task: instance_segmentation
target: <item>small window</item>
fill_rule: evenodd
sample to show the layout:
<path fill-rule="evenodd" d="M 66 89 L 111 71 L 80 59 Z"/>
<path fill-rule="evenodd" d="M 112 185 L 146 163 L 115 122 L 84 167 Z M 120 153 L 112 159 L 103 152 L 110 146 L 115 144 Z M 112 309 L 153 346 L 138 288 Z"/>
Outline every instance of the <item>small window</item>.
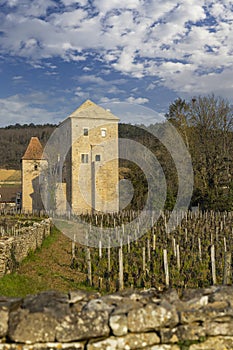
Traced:
<path fill-rule="evenodd" d="M 101 160 L 101 156 L 99 154 L 95 156 L 95 161 L 98 162 Z"/>
<path fill-rule="evenodd" d="M 88 132 L 89 132 L 88 128 L 84 128 L 83 130 L 83 134 L 84 136 L 88 136 Z"/>
<path fill-rule="evenodd" d="M 81 162 L 84 163 L 88 163 L 88 154 L 81 154 Z"/>
<path fill-rule="evenodd" d="M 38 165 L 34 165 L 34 170 L 37 171 L 38 169 Z"/>
<path fill-rule="evenodd" d="M 107 130 L 102 128 L 101 131 L 101 135 L 102 137 L 106 137 L 107 132 L 105 131 Z"/>

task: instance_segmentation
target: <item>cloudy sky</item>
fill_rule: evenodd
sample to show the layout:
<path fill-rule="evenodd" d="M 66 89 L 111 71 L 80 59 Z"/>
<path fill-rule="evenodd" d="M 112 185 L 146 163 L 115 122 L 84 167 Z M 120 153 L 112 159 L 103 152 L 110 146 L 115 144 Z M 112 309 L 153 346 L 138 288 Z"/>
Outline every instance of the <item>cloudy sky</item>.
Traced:
<path fill-rule="evenodd" d="M 233 2 L 229 0 L 212 1 L 208 0 L 80 0 L 0 0 L 0 126 L 18 123 L 58 123 L 74 110 L 86 99 L 90 99 L 99 104 L 103 104 L 106 108 L 114 102 L 142 106 L 160 113 L 166 112 L 170 103 L 178 96 L 188 99 L 194 95 L 214 93 L 233 101 Z"/>

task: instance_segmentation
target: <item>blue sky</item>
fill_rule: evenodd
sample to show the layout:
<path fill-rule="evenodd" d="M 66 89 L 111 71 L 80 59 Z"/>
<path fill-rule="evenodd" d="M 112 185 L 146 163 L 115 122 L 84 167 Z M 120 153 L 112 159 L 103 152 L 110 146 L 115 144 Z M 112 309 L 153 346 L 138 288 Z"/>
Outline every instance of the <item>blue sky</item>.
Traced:
<path fill-rule="evenodd" d="M 212 1 L 206 0 L 188 0 L 182 1 L 164 0 L 81 0 L 0 0 L 0 126 L 18 123 L 59 123 L 85 100 L 90 99 L 107 108 L 117 102 L 148 108 L 160 113 L 166 112 L 170 103 L 178 96 L 188 99 L 196 95 L 214 93 L 233 102 L 233 2 L 229 0 Z M 143 123 L 143 112 L 141 118 Z"/>

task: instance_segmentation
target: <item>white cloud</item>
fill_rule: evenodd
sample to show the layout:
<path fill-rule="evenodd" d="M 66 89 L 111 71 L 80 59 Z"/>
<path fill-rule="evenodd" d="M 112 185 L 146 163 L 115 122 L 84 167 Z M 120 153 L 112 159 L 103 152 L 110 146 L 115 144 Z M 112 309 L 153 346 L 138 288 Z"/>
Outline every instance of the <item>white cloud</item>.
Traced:
<path fill-rule="evenodd" d="M 108 83 L 105 80 L 100 77 L 93 75 L 84 75 L 78 78 L 78 80 L 82 83 L 96 84 L 101 85 L 105 85 Z"/>
<path fill-rule="evenodd" d="M 5 125 L 9 125 L 17 123 L 22 124 L 29 123 L 33 123 L 37 124 L 39 120 L 39 124 L 47 123 L 53 121 L 55 124 L 57 121 L 58 113 L 49 112 L 42 107 L 46 98 L 46 96 L 40 93 L 36 93 L 26 96 L 18 95 L 14 95 L 4 99 L 0 99 L 0 127 Z M 37 105 L 33 107 L 32 103 L 33 99 L 37 101 Z M 7 115 L 7 121 L 5 120 Z"/>
<path fill-rule="evenodd" d="M 59 13 L 52 16 L 51 15 L 52 23 L 53 23 L 55 27 L 69 28 L 73 29 L 72 28 L 80 27 L 81 23 L 85 18 L 87 15 L 86 11 L 85 11 L 81 9 L 77 9 L 67 12 L 65 12 L 61 14 Z"/>
<path fill-rule="evenodd" d="M 87 0 L 77 0 L 79 1 L 75 0 L 62 0 L 63 4 L 66 6 L 75 5 L 86 6 L 88 2 Z"/>
<path fill-rule="evenodd" d="M 85 91 L 80 87 L 77 87 L 75 90 L 75 96 L 77 96 L 77 97 L 82 99 L 85 100 L 90 98 L 89 93 Z"/>
<path fill-rule="evenodd" d="M 162 0 L 152 1 L 130 0 L 123 2 L 119 0 L 92 0 L 92 8 L 87 0 L 62 0 L 64 7 L 60 7 L 58 2 L 50 0 L 8 0 L 3 2 L 15 11 L 8 10 L 8 15 L 0 14 L 1 26 L 1 31 L 5 34 L 0 36 L 0 53 L 23 57 L 35 65 L 44 58 L 60 57 L 64 60 L 84 61 L 90 53 L 95 53 L 107 66 L 127 75 L 137 78 L 142 78 L 146 76 L 159 77 L 161 84 L 172 89 L 176 87 L 177 91 L 189 91 L 200 86 L 203 91 L 212 91 L 214 81 L 225 87 L 225 72 L 232 75 L 233 63 L 232 0 L 184 0 L 179 2 L 174 0 Z M 83 77 L 85 83 L 105 85 L 105 81 L 99 77 Z M 227 84 L 232 96 L 232 84 Z M 213 18 L 208 19 L 208 10 Z M 220 73 L 215 70 L 220 69 Z M 201 75 L 197 73 L 202 71 Z"/>
<path fill-rule="evenodd" d="M 24 76 L 13 76 L 12 80 L 17 81 L 21 80 L 23 77 Z"/>
<path fill-rule="evenodd" d="M 103 98 L 110 100 L 119 100 L 121 95 L 122 100 L 124 95 L 125 97 L 126 92 L 124 88 L 126 81 L 125 79 L 112 79 L 106 80 L 100 77 L 93 75 L 84 75 L 82 76 L 73 78 L 75 82 L 77 81 L 79 85 L 75 90 L 75 96 L 76 96 L 83 100 L 90 98 L 100 102 L 107 102 Z"/>
<path fill-rule="evenodd" d="M 101 103 L 99 104 L 112 103 L 120 102 L 118 98 L 111 98 L 105 97 L 101 97 L 99 102 Z"/>
<path fill-rule="evenodd" d="M 102 12 L 104 13 L 111 10 L 120 8 L 121 9 L 135 9 L 140 8 L 140 0 L 127 0 L 127 2 L 122 2 L 122 0 L 110 0 L 112 1 L 104 0 L 94 0 L 94 3 L 97 9 Z"/>
<path fill-rule="evenodd" d="M 132 96 L 131 96 L 125 100 L 128 101 L 126 102 L 137 104 L 144 104 L 148 102 L 150 101 L 146 98 L 144 98 L 140 97 L 136 98 Z"/>
<path fill-rule="evenodd" d="M 150 91 L 155 89 L 156 87 L 156 85 L 152 83 L 151 83 L 147 86 L 146 91 Z"/>

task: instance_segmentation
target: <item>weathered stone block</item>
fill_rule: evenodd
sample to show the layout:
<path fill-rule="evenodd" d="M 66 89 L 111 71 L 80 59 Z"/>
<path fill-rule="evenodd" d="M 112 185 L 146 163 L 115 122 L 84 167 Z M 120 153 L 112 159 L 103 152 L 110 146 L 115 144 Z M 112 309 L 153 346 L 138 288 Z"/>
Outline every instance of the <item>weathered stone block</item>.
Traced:
<path fill-rule="evenodd" d="M 183 310 L 180 310 L 180 317 L 181 323 L 188 323 L 200 321 L 203 322 L 208 319 L 212 319 L 226 315 L 228 315 L 233 316 L 233 309 L 230 308 L 228 303 L 225 301 L 219 301 L 221 302 L 217 302 L 211 303 L 204 307 L 200 309 L 199 307 L 196 309 L 185 306 L 187 308 Z"/>
<path fill-rule="evenodd" d="M 7 334 L 8 326 L 9 313 L 7 308 L 5 307 L 0 307 L 0 337 L 4 337 Z"/>
<path fill-rule="evenodd" d="M 210 297 L 210 301 L 212 302 L 221 301 L 225 301 L 229 302 L 233 307 L 233 286 L 218 286 L 216 289 L 215 293 L 213 293 Z"/>
<path fill-rule="evenodd" d="M 194 344 L 190 346 L 189 350 L 232 350 L 233 348 L 233 337 L 228 336 L 224 337 L 220 337 L 222 336 L 218 337 L 212 337 L 203 342 L 198 344 Z"/>
<path fill-rule="evenodd" d="M 126 350 L 143 349 L 148 347 L 148 346 L 160 343 L 160 339 L 156 333 L 132 334 L 127 334 L 126 336 L 122 337 L 110 337 L 107 339 L 100 341 L 98 341 L 94 343 L 88 344 L 87 349 L 88 350 L 93 350 L 97 349 L 106 350 Z"/>
<path fill-rule="evenodd" d="M 167 326 L 174 327 L 178 323 L 179 319 L 176 310 L 172 305 L 165 301 L 158 305 L 151 303 L 147 304 L 145 307 L 138 309 L 130 311 L 128 315 L 128 327 L 130 331 L 135 333 L 142 332 L 159 329 L 163 327 L 169 327 Z"/>
<path fill-rule="evenodd" d="M 58 324 L 57 320 L 49 314 L 39 312 L 31 313 L 27 310 L 19 310 L 14 312 L 10 313 L 9 324 L 9 328 L 8 335 L 11 340 L 15 342 L 26 343 L 31 344 L 40 342 L 44 342 L 55 341 L 55 331 Z"/>
<path fill-rule="evenodd" d="M 32 345 L 20 344 L 0 344 L 0 350 L 64 350 L 84 350 L 84 343 L 77 342 L 73 343 L 54 343 L 48 342 L 50 343 L 37 343 Z"/>
<path fill-rule="evenodd" d="M 110 331 L 108 324 L 109 315 L 107 311 L 96 311 L 94 310 L 90 312 L 88 310 L 87 313 L 83 312 L 78 314 L 71 314 L 70 316 L 66 316 L 62 321 L 56 328 L 56 339 L 60 342 L 68 342 L 86 339 L 89 339 L 97 337 L 106 337 L 109 335 Z"/>
<path fill-rule="evenodd" d="M 113 333 L 116 336 L 122 336 L 126 334 L 127 334 L 128 330 L 128 326 L 127 317 L 126 315 L 114 315 L 110 317 L 109 323 Z"/>
<path fill-rule="evenodd" d="M 233 336 L 233 320 L 229 320 L 225 322 L 207 322 L 203 324 L 203 326 L 207 335 L 214 336 L 219 336 L 224 335 L 229 336 Z"/>
<path fill-rule="evenodd" d="M 22 309 L 27 309 L 32 313 L 41 312 L 45 312 L 50 314 L 59 321 L 63 317 L 70 312 L 69 307 L 69 302 L 68 295 L 53 291 L 49 291 L 47 292 L 43 292 L 37 295 L 35 295 L 29 296 L 25 298 L 22 304 Z"/>
<path fill-rule="evenodd" d="M 141 302 L 132 300 L 130 298 L 126 298 L 125 300 L 124 298 L 124 302 L 119 303 L 115 308 L 113 312 L 114 315 L 123 314 L 127 314 L 130 310 L 134 310 L 139 309 L 143 307 L 143 304 Z"/>
<path fill-rule="evenodd" d="M 185 325 L 181 325 L 176 328 L 176 332 L 175 333 L 179 341 L 183 341 L 188 340 L 194 341 L 198 340 L 206 335 L 205 330 L 199 323 L 194 323 L 196 322 Z"/>

